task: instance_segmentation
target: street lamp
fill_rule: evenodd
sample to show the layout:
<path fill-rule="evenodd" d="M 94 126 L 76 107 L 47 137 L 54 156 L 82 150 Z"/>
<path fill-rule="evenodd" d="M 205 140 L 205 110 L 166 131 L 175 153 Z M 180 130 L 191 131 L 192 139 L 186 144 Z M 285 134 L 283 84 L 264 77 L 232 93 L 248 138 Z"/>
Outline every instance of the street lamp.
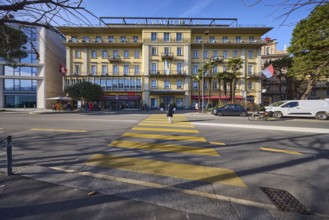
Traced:
<path fill-rule="evenodd" d="M 204 43 L 205 39 L 203 40 L 201 40 L 202 46 L 202 63 L 201 61 L 202 67 L 202 115 L 204 112 Z M 205 34 L 205 36 L 209 34 L 209 30 L 206 30 L 204 34 Z"/>

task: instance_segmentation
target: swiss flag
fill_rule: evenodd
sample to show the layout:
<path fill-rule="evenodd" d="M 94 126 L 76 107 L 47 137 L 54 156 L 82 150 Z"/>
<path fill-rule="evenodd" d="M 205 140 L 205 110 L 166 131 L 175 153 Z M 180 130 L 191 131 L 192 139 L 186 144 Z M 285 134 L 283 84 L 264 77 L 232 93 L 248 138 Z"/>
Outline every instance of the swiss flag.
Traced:
<path fill-rule="evenodd" d="M 61 63 L 59 65 L 59 71 L 62 75 L 66 75 L 67 71 L 68 71 L 66 67 Z"/>

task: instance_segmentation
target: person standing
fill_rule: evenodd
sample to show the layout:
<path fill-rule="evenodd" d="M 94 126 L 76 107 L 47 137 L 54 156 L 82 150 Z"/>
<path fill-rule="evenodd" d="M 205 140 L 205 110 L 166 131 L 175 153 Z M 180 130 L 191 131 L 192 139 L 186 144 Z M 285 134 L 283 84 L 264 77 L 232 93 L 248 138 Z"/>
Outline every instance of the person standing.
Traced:
<path fill-rule="evenodd" d="M 197 102 L 195 105 L 195 112 L 199 112 L 199 106 Z"/>
<path fill-rule="evenodd" d="M 170 103 L 168 106 L 167 115 L 169 124 L 170 123 L 172 122 L 172 119 L 174 111 L 173 105 Z"/>

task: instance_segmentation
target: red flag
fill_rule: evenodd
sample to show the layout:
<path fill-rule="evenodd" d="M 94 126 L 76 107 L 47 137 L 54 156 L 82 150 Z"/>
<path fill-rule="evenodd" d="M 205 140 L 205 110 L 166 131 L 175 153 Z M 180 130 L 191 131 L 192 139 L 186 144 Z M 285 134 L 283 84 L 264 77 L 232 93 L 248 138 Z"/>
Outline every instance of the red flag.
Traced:
<path fill-rule="evenodd" d="M 61 63 L 59 65 L 59 72 L 64 75 L 66 75 L 67 71 L 68 71 L 66 67 Z"/>
<path fill-rule="evenodd" d="M 266 77 L 267 78 L 271 78 L 274 74 L 274 68 L 272 64 L 271 64 L 265 68 L 262 72 Z"/>

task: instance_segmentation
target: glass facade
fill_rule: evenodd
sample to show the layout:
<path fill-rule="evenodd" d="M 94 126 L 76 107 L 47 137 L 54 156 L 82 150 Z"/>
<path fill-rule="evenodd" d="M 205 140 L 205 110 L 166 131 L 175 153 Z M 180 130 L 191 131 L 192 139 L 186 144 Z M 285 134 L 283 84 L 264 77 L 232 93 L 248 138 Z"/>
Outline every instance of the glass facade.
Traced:
<path fill-rule="evenodd" d="M 23 95 L 5 95 L 4 98 L 4 104 L 5 108 L 35 108 L 36 106 L 36 95 L 34 94 L 25 94 Z"/>

